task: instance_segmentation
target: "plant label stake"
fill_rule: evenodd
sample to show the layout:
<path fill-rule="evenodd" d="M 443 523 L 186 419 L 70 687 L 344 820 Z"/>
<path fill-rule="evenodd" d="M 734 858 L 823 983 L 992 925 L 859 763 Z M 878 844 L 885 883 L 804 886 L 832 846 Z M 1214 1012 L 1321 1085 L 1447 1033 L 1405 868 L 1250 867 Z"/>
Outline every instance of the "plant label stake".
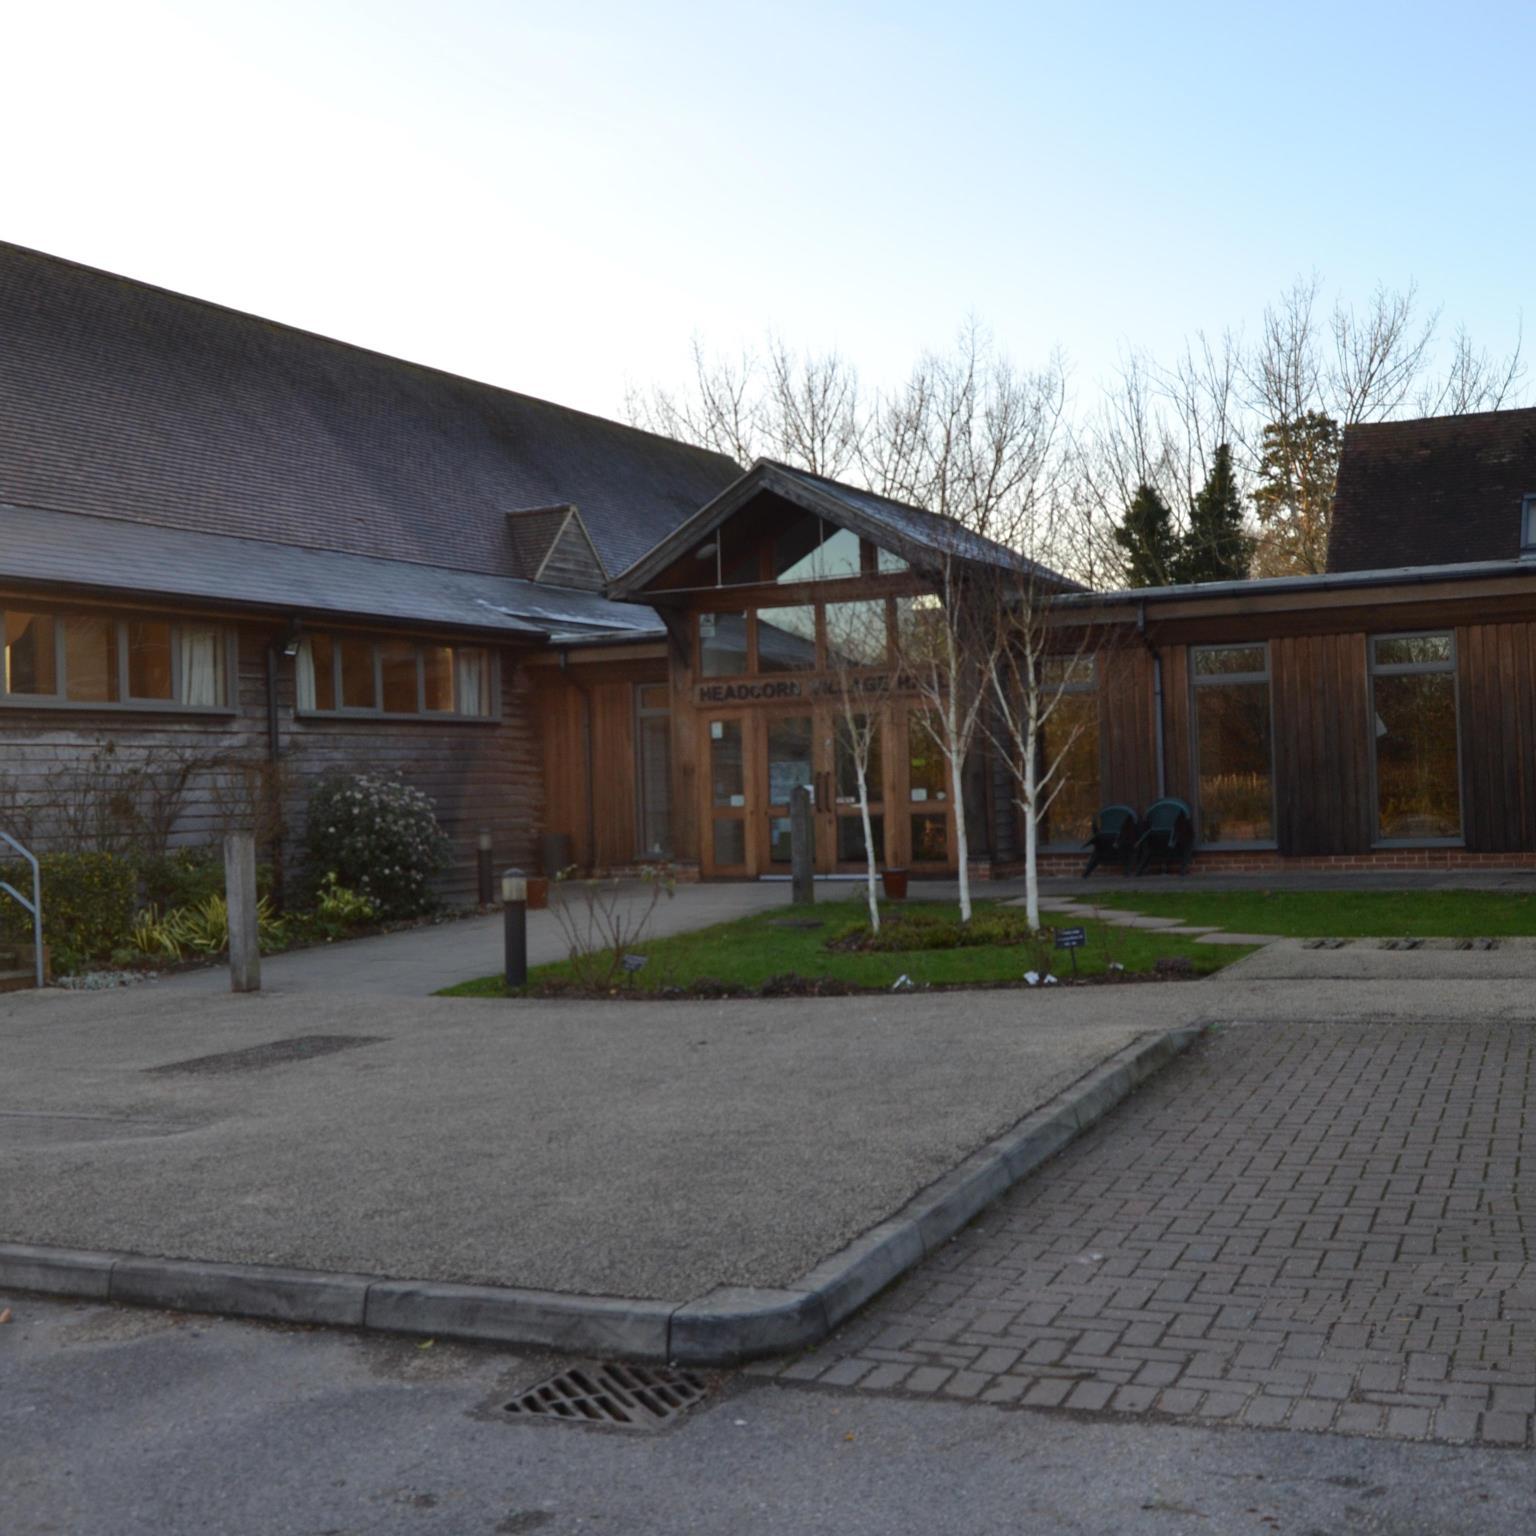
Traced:
<path fill-rule="evenodd" d="M 1083 947 L 1086 942 L 1086 930 L 1081 927 L 1056 929 L 1055 934 L 1055 948 L 1068 950 L 1072 965 L 1073 977 L 1077 978 L 1078 970 L 1075 952 L 1078 947 Z"/>

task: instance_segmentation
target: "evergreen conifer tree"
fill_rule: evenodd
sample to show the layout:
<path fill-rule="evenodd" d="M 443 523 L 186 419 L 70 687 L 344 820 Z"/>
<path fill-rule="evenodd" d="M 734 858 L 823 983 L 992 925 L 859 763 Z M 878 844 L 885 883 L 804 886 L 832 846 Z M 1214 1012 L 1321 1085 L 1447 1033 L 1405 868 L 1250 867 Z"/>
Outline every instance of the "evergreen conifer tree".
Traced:
<path fill-rule="evenodd" d="M 1205 484 L 1191 502 L 1189 525 L 1183 540 L 1179 579 L 1188 583 L 1246 579 L 1252 554 L 1252 542 L 1243 525 L 1243 504 L 1234 473 L 1230 446 L 1224 443 L 1216 449 Z"/>
<path fill-rule="evenodd" d="M 1154 487 L 1142 482 L 1113 533 L 1116 544 L 1125 552 L 1125 579 L 1130 587 L 1146 587 L 1166 585 L 1176 581 L 1181 560 L 1180 542 L 1173 524 L 1171 511 Z"/>

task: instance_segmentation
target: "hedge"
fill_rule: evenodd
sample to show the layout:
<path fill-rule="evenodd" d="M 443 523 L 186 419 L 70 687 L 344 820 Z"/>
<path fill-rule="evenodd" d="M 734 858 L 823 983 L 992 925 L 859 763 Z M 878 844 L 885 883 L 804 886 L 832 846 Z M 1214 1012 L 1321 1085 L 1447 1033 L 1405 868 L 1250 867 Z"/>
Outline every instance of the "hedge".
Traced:
<path fill-rule="evenodd" d="M 96 961 L 108 960 L 124 943 L 136 908 L 137 872 L 132 861 L 107 852 L 46 854 L 40 858 L 45 942 L 50 946 L 54 971 L 63 975 Z M 0 892 L 0 941 L 30 945 L 33 937 L 31 915 Z M 11 860 L 0 865 L 0 877 L 30 897 L 31 869 L 23 861 Z"/>

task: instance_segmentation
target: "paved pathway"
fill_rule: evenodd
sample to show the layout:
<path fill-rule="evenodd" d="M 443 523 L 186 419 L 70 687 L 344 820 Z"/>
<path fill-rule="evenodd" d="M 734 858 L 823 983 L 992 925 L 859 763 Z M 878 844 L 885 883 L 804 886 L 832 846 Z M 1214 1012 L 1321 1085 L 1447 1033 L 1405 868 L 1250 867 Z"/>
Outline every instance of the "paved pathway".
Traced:
<path fill-rule="evenodd" d="M 503 918 L 499 912 L 394 933 L 264 957 L 262 965 L 263 990 L 284 993 L 336 992 L 380 996 L 426 996 L 455 983 L 499 971 L 503 956 Z M 789 903 L 789 885 L 779 883 L 681 884 L 673 897 L 659 903 L 646 930 L 652 937 L 681 932 Z M 536 965 L 565 958 L 569 943 L 552 910 L 528 913 L 529 962 Z M 167 977 L 155 983 L 158 989 L 227 992 L 228 969 L 218 966 Z M 632 907 L 647 899 L 646 889 L 635 883 L 624 886 L 624 900 Z M 842 897 L 848 889 L 838 885 L 827 892 Z"/>
<path fill-rule="evenodd" d="M 1536 1030 L 1521 1024 L 1294 1024 L 1230 1028 L 1210 1040 L 997 1206 L 855 1322 L 801 1361 L 764 1370 L 862 1393 L 902 1393 L 1088 1412 L 1508 1446 L 1529 1445 L 1536 1406 L 1536 1221 L 1521 1200 L 1521 1174 L 1536 1146 L 1527 1104 L 1536 1088 Z"/>

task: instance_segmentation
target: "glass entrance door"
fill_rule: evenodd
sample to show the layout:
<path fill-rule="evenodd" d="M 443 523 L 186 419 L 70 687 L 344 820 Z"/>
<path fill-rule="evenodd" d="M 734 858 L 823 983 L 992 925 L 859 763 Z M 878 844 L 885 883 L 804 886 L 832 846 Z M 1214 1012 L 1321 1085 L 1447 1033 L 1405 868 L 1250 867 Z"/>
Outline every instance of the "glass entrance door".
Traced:
<path fill-rule="evenodd" d="M 747 718 L 738 713 L 707 718 L 704 723 L 704 755 L 707 766 L 708 807 L 706 848 L 703 873 L 710 875 L 743 875 L 750 873 L 748 761 L 746 751 Z"/>
<path fill-rule="evenodd" d="M 886 863 L 884 784 L 885 710 L 876 708 L 850 722 L 841 710 L 829 711 L 828 734 L 832 744 L 831 776 L 834 802 L 831 808 L 834 864 L 839 870 L 862 871 L 867 868 L 864 828 L 859 785 L 859 766 L 862 759 L 870 811 L 870 834 L 877 865 Z"/>
<path fill-rule="evenodd" d="M 790 796 L 795 787 L 803 786 L 815 793 L 815 735 L 813 714 L 768 714 L 764 720 L 765 771 L 763 780 L 767 803 L 765 808 L 766 854 L 762 868 L 773 873 L 788 872 L 791 862 Z"/>

